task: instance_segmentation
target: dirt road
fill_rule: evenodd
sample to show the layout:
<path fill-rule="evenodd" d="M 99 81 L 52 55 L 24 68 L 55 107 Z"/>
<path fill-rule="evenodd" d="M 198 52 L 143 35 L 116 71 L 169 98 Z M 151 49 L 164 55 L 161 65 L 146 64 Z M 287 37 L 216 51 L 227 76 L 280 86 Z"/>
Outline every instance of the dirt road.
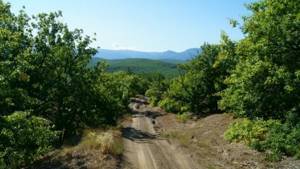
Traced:
<path fill-rule="evenodd" d="M 190 156 L 182 151 L 176 146 L 171 144 L 166 140 L 160 139 L 154 129 L 155 120 L 151 117 L 153 113 L 149 107 L 143 104 L 137 103 L 133 107 L 138 114 L 132 117 L 132 123 L 128 127 L 124 128 L 123 133 L 125 149 L 124 156 L 124 169 L 201 169 L 198 165 L 191 160 Z"/>

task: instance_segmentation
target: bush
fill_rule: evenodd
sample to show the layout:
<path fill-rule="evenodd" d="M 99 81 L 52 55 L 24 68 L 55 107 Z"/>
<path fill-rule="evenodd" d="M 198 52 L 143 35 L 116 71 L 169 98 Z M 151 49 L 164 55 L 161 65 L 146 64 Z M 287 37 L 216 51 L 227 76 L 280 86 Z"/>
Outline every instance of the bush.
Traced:
<path fill-rule="evenodd" d="M 89 150 L 99 150 L 101 153 L 106 154 L 111 154 L 116 156 L 122 154 L 124 150 L 123 143 L 121 136 L 121 134 L 119 131 L 111 130 L 104 131 L 98 130 L 86 130 L 84 133 L 82 140 L 77 148 L 80 150 L 88 151 Z"/>
<path fill-rule="evenodd" d="M 145 94 L 149 99 L 150 102 L 152 106 L 157 106 L 158 103 L 160 98 L 159 98 L 158 94 L 159 96 L 159 92 L 155 89 L 150 88 L 150 89 L 147 90 Z"/>
<path fill-rule="evenodd" d="M 156 106 L 157 106 L 159 101 L 162 100 L 163 96 L 163 95 L 166 91 L 168 87 L 168 81 L 164 79 L 166 78 L 158 73 L 155 77 L 154 75 L 148 90 L 145 93 L 146 96 L 148 97 L 151 104 L 151 105 Z"/>
<path fill-rule="evenodd" d="M 287 124 L 284 124 L 279 121 L 275 120 L 266 120 L 268 121 L 260 120 L 256 120 L 252 121 L 248 119 L 242 119 L 242 120 L 232 123 L 226 132 L 224 136 L 226 140 L 238 142 L 242 142 L 259 151 L 267 151 L 267 159 L 273 161 L 280 160 L 282 155 L 287 155 L 299 157 L 300 151 L 300 127 L 292 127 Z"/>
<path fill-rule="evenodd" d="M 175 101 L 175 100 L 168 98 L 166 98 L 164 99 L 159 102 L 159 106 L 163 108 L 168 112 L 174 112 L 172 113 L 180 112 L 181 108 L 181 103 L 179 101 Z"/>
<path fill-rule="evenodd" d="M 36 116 L 32 116 L 27 112 L 16 112 L 11 115 L 2 117 L 0 125 L 0 168 L 20 168 L 21 165 L 27 164 L 31 162 L 52 149 L 52 146 L 58 138 L 58 132 L 52 130 L 54 126 L 47 120 Z"/>
<path fill-rule="evenodd" d="M 180 114 L 179 115 L 178 113 L 176 117 L 178 121 L 185 123 L 187 120 L 191 118 L 191 115 L 189 113 L 185 112 Z"/>

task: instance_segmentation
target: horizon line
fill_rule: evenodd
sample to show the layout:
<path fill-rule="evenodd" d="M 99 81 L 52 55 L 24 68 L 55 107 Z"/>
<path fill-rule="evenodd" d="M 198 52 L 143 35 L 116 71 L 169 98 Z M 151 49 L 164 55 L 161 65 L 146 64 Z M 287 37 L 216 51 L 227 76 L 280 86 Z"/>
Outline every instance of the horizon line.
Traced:
<path fill-rule="evenodd" d="M 200 49 L 200 47 L 190 47 L 192 48 L 188 48 L 184 50 L 180 50 L 180 51 L 168 49 L 169 50 L 154 50 L 152 51 L 148 50 L 132 49 L 119 49 L 103 48 L 98 48 L 97 50 L 98 52 L 102 50 L 106 50 L 117 51 L 126 51 L 141 52 L 150 52 L 159 53 L 168 52 L 172 52 L 179 53 L 184 52 L 190 49 Z"/>

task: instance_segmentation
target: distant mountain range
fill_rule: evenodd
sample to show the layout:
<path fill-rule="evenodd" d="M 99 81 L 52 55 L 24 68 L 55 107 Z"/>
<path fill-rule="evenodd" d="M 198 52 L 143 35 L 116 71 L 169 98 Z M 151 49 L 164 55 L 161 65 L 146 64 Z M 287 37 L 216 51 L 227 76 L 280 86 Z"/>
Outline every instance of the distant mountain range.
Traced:
<path fill-rule="evenodd" d="M 88 66 L 95 66 L 97 62 L 102 61 L 106 61 L 109 65 L 108 70 L 113 72 L 118 71 L 130 71 L 136 73 L 153 73 L 158 72 L 169 78 L 173 77 L 178 76 L 179 72 L 177 65 L 178 64 L 184 63 L 191 59 L 195 57 L 201 52 L 201 48 L 192 48 L 186 50 L 182 52 L 167 51 L 163 52 L 148 52 L 128 50 L 118 50 L 100 49 L 94 57 L 93 56 Z"/>
<path fill-rule="evenodd" d="M 139 58 L 156 60 L 160 60 L 169 61 L 167 60 L 175 61 L 173 60 L 184 61 L 189 60 L 193 58 L 198 55 L 201 51 L 201 49 L 199 48 L 192 48 L 186 50 L 182 52 L 176 52 L 168 50 L 169 51 L 161 52 L 145 52 L 141 51 L 125 50 L 118 50 L 100 49 L 98 52 L 95 56 L 95 57 L 105 59 L 111 60 L 118 59 Z"/>
<path fill-rule="evenodd" d="M 177 76 L 179 73 L 177 66 L 178 63 L 165 62 L 160 60 L 155 60 L 139 58 L 116 59 L 110 60 L 93 57 L 90 63 L 90 66 L 95 66 L 97 62 L 102 61 L 104 61 L 109 64 L 108 71 L 113 72 L 119 71 L 123 71 L 127 72 L 128 71 L 139 74 L 148 73 L 160 73 L 166 77 L 170 78 L 173 77 Z M 184 61 L 181 62 L 184 63 Z"/>

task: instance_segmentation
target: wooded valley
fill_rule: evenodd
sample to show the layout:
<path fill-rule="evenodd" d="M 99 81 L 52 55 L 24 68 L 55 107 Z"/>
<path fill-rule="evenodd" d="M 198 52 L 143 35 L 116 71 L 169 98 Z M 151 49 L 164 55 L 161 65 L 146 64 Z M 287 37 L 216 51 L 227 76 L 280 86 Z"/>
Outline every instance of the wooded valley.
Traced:
<path fill-rule="evenodd" d="M 231 20 L 232 26 L 240 28 L 244 34 L 244 38 L 238 41 L 232 40 L 226 33 L 222 31 L 220 43 L 216 44 L 205 43 L 201 47 L 201 53 L 193 59 L 170 69 L 165 69 L 169 64 L 157 64 L 164 72 L 136 73 L 132 71 L 114 71 L 109 68 L 109 63 L 101 61 L 96 64 L 90 65 L 91 59 L 96 53 L 97 49 L 90 46 L 96 39 L 90 36 L 85 35 L 82 29 L 71 29 L 60 20 L 62 16 L 62 12 L 44 13 L 33 16 L 26 15 L 25 9 L 17 13 L 12 13 L 10 4 L 0 1 L 0 168 L 8 168 L 15 169 L 30 166 L 50 152 L 63 146 L 66 142 L 75 136 L 82 136 L 86 129 L 110 129 L 120 125 L 120 120 L 132 113 L 128 106 L 131 98 L 139 94 L 147 96 L 151 105 L 160 107 L 167 112 L 176 114 L 178 118 L 184 121 L 193 117 L 205 117 L 212 114 L 230 113 L 238 120 L 230 124 L 223 137 L 228 141 L 242 143 L 260 152 L 264 152 L 268 161 L 280 161 L 284 156 L 300 158 L 300 1 L 294 0 L 260 0 L 247 5 L 251 15 L 243 17 L 243 23 Z M 121 151 L 115 154 L 121 155 Z"/>

